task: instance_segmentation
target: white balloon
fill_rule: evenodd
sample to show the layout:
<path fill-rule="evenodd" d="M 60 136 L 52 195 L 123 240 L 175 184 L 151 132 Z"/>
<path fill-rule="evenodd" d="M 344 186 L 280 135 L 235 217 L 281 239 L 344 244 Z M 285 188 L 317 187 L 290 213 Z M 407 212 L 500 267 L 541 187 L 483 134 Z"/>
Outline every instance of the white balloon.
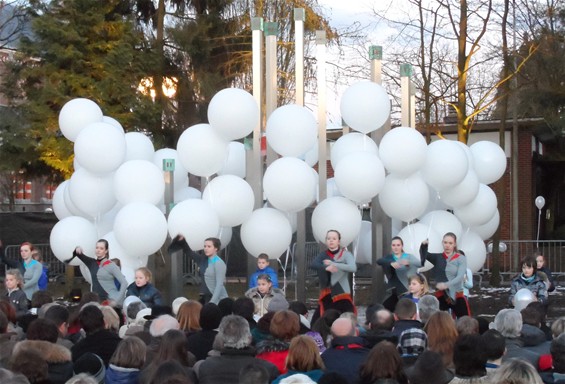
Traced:
<path fill-rule="evenodd" d="M 421 215 L 427 207 L 429 200 L 429 195 L 428 188 L 419 173 L 415 173 L 405 178 L 394 174 L 388 175 L 385 180 L 385 184 L 379 195 L 379 202 L 384 212 L 390 217 L 404 221 L 409 222 Z"/>
<path fill-rule="evenodd" d="M 341 160 L 349 154 L 359 152 L 367 152 L 378 156 L 379 152 L 377 145 L 369 136 L 357 132 L 353 132 L 342 136 L 334 143 L 331 149 L 331 163 L 333 168 L 335 169 Z"/>
<path fill-rule="evenodd" d="M 397 235 L 403 239 L 403 248 L 406 253 L 414 255 L 419 255 L 420 246 L 423 241 L 427 239 L 429 240 L 428 251 L 432 253 L 439 253 L 443 252 L 442 240 L 442 236 L 425 224 L 420 223 L 416 223 L 405 226 Z M 424 272 L 434 267 L 429 261 L 426 261 L 425 265 L 419 268 L 419 272 Z"/>
<path fill-rule="evenodd" d="M 156 252 L 162 247 L 167 237 L 167 222 L 164 216 L 160 210 L 152 204 L 137 202 L 125 205 L 116 216 L 114 224 L 114 233 L 116 238 L 127 254 L 132 257 L 147 256 Z"/>
<path fill-rule="evenodd" d="M 272 112 L 268 119 L 266 127 L 266 133 L 267 141 L 274 151 L 283 156 L 298 157 L 303 155 L 316 144 L 317 138 L 317 123 L 311 111 L 304 107 L 294 104 L 290 104 L 278 108 Z"/>
<path fill-rule="evenodd" d="M 126 155 L 124 161 L 135 160 L 142 160 L 153 161 L 153 159 L 155 152 L 154 146 L 150 138 L 144 134 L 139 132 L 129 132 L 125 134 L 126 146 Z"/>
<path fill-rule="evenodd" d="M 113 184 L 113 174 L 101 175 L 89 172 L 84 168 L 82 168 L 72 174 L 68 187 L 71 200 L 78 209 L 93 218 L 94 218 L 110 210 L 116 203 L 116 199 L 114 195 Z"/>
<path fill-rule="evenodd" d="M 464 252 L 467 262 L 467 268 L 474 272 L 478 272 L 483 266 L 486 260 L 486 247 L 484 242 L 479 235 L 471 231 L 466 231 L 457 242 L 457 247 Z"/>
<path fill-rule="evenodd" d="M 218 171 L 218 175 L 233 175 L 242 178 L 246 178 L 246 155 L 244 145 L 243 143 L 233 141 L 228 144 L 228 152 L 227 159 L 225 163 L 222 168 Z"/>
<path fill-rule="evenodd" d="M 461 222 L 470 226 L 479 226 L 487 223 L 495 214 L 497 207 L 497 199 L 493 190 L 484 184 L 480 184 L 479 191 L 476 198 L 470 203 L 465 206 L 459 207 L 454 210 L 454 214 L 459 218 Z"/>
<path fill-rule="evenodd" d="M 50 246 L 53 253 L 60 261 L 64 261 L 70 259 L 77 245 L 82 248 L 84 254 L 94 258 L 95 252 L 95 246 L 97 239 L 97 234 L 94 226 L 91 222 L 84 218 L 76 216 L 72 216 L 63 219 L 55 224 L 50 233 Z M 70 265 L 79 265 L 80 261 L 75 258 Z"/>
<path fill-rule="evenodd" d="M 78 264 L 80 271 L 81 274 L 87 283 L 91 285 L 92 283 L 92 279 L 90 271 L 86 265 L 81 261 L 80 262 L 79 260 L 80 264 Z"/>
<path fill-rule="evenodd" d="M 356 253 L 355 251 L 356 262 L 360 264 L 371 264 L 372 260 L 372 223 L 369 221 L 362 221 L 359 236 L 356 243 Z"/>
<path fill-rule="evenodd" d="M 61 220 L 67 217 L 73 216 L 73 214 L 67 207 L 65 203 L 65 190 L 69 184 L 69 180 L 66 180 L 60 184 L 56 189 L 53 195 L 52 204 L 53 210 L 57 218 Z"/>
<path fill-rule="evenodd" d="M 177 144 L 177 151 L 180 161 L 186 170 L 191 173 L 198 176 L 207 177 L 213 175 L 223 167 L 227 157 L 228 151 L 228 143 L 208 124 L 197 124 L 186 129 L 181 135 Z"/>
<path fill-rule="evenodd" d="M 138 259 L 137 257 L 133 257 L 129 255 L 116 238 L 114 231 L 110 231 L 101 236 L 101 239 L 105 239 L 108 243 L 108 254 L 111 259 L 119 259 L 121 263 L 128 261 L 130 259 Z M 127 281 L 130 282 L 132 281 Z"/>
<path fill-rule="evenodd" d="M 69 211 L 70 212 L 71 212 L 73 216 L 80 216 L 89 219 L 93 218 L 91 216 L 81 211 L 73 202 L 70 195 L 70 181 L 69 179 L 69 184 L 65 187 L 64 192 L 64 199 L 65 205 Z"/>
<path fill-rule="evenodd" d="M 232 227 L 220 227 L 219 233 L 218 233 L 217 237 L 220 241 L 221 245 L 221 249 L 225 249 L 229 244 L 231 241 L 233 233 Z"/>
<path fill-rule="evenodd" d="M 195 188 L 191 187 L 183 187 L 183 188 L 176 190 L 175 191 L 174 200 L 175 204 L 177 204 L 185 200 L 190 199 L 201 199 L 202 197 L 202 192 L 201 192 Z"/>
<path fill-rule="evenodd" d="M 362 81 L 348 87 L 341 97 L 340 109 L 343 120 L 354 130 L 364 133 L 368 133 L 376 130 L 383 126 L 389 117 L 391 109 L 391 105 L 389 96 L 383 87 L 375 82 L 366 81 Z"/>
<path fill-rule="evenodd" d="M 482 240 L 486 240 L 491 238 L 497 230 L 500 223 L 500 215 L 498 209 L 497 209 L 494 216 L 485 224 L 471 227 L 470 229 L 481 237 Z"/>
<path fill-rule="evenodd" d="M 366 152 L 350 153 L 340 161 L 334 171 L 334 179 L 339 190 L 342 195 L 357 203 L 363 203 L 369 201 L 381 191 L 385 183 L 385 171 L 381 161 L 376 155 Z"/>
<path fill-rule="evenodd" d="M 114 224 L 115 218 L 123 206 L 124 205 L 118 202 L 114 207 L 107 212 L 102 215 L 94 221 L 94 224 L 99 238 L 106 234 L 113 231 Z"/>
<path fill-rule="evenodd" d="M 507 159 L 504 150 L 498 145 L 493 142 L 487 141 L 479 141 L 470 146 L 470 150 L 473 156 L 474 168 L 477 174 L 479 181 L 484 184 L 488 184 L 493 183 L 502 177 L 506 170 Z"/>
<path fill-rule="evenodd" d="M 427 144 L 423 135 L 414 128 L 406 127 L 398 127 L 391 130 L 384 135 L 380 143 L 379 152 L 379 156 L 385 167 L 389 172 L 400 175 L 407 176 L 419 170 L 424 163 L 427 155 Z"/>
<path fill-rule="evenodd" d="M 121 165 L 125 158 L 126 150 L 126 146 L 125 135 L 117 130 L 111 125 L 101 122 L 91 124 L 82 129 L 75 142 L 74 147 L 75 156 L 79 164 L 91 172 L 98 173 L 106 173 L 114 171 Z"/>
<path fill-rule="evenodd" d="M 521 289 L 517 291 L 513 299 L 513 303 L 514 307 L 517 311 L 520 311 L 525 308 L 532 302 L 536 300 L 535 296 L 534 296 L 533 292 L 526 288 L 521 288 Z"/>
<path fill-rule="evenodd" d="M 474 165 L 473 156 L 471 152 L 470 148 L 467 144 L 454 140 L 456 141 L 451 141 L 456 144 L 464 151 L 467 158 L 469 169 L 474 169 Z"/>
<path fill-rule="evenodd" d="M 319 147 L 317 142 L 313 147 L 308 150 L 301 158 L 311 167 L 313 167 L 318 163 L 319 151 Z"/>
<path fill-rule="evenodd" d="M 114 190 L 117 200 L 124 205 L 134 202 L 146 202 L 155 205 L 163 198 L 165 189 L 165 183 L 163 173 L 153 162 L 145 160 L 131 160 L 122 164 L 115 173 L 114 178 Z"/>
<path fill-rule="evenodd" d="M 542 196 L 537 196 L 535 200 L 535 204 L 539 211 L 540 210 L 545 206 L 545 198 Z"/>
<path fill-rule="evenodd" d="M 361 227 L 361 215 L 356 205 L 345 197 L 332 197 L 323 201 L 314 209 L 311 220 L 314 237 L 319 242 L 325 243 L 327 231 L 333 229 L 339 231 L 341 235 L 341 245 L 345 246 L 351 243 L 359 234 Z"/>
<path fill-rule="evenodd" d="M 316 187 L 316 181 L 312 175 L 312 169 L 304 161 L 291 157 L 284 157 L 274 161 L 266 170 L 263 180 L 263 185 L 265 196 L 274 207 L 285 212 L 296 212 L 306 208 L 310 205 L 315 197 Z"/>
<path fill-rule="evenodd" d="M 208 183 L 202 195 L 202 199 L 210 204 L 217 214 L 220 226 L 225 227 L 230 227 L 239 225 L 245 221 L 252 213 L 254 205 L 254 194 L 250 185 L 244 180 L 236 176 L 230 175 L 218 176 Z"/>
<path fill-rule="evenodd" d="M 83 128 L 92 123 L 101 122 L 103 118 L 103 113 L 99 106 L 93 101 L 83 98 L 77 98 L 69 101 L 63 106 L 59 114 L 59 126 L 64 136 L 70 141 L 74 142 Z"/>
<path fill-rule="evenodd" d="M 164 148 L 156 151 L 153 157 L 153 162 L 159 169 L 163 170 L 163 160 L 170 159 L 174 160 L 174 169 L 173 173 L 174 183 L 174 189 L 177 190 L 182 188 L 188 186 L 188 172 L 182 164 L 179 159 L 176 149 Z"/>
<path fill-rule="evenodd" d="M 277 259 L 289 248 L 292 237 L 292 228 L 286 216 L 281 212 L 272 208 L 261 208 L 254 211 L 250 217 L 241 225 L 241 240 L 246 250 L 255 257 L 262 253 L 267 254 L 270 259 Z"/>
<path fill-rule="evenodd" d="M 427 155 L 426 160 L 421 170 L 424 180 L 438 191 L 455 186 L 461 182 L 465 177 L 468 171 L 468 161 L 465 152 L 458 144 L 453 141 L 447 140 L 439 140 L 428 145 Z"/>
<path fill-rule="evenodd" d="M 171 237 L 175 237 L 180 234 L 184 237 L 190 247 L 194 250 L 198 250 L 202 249 L 206 238 L 217 236 L 220 228 L 219 218 L 216 212 L 210 204 L 206 201 L 195 199 L 188 199 L 174 206 L 169 215 L 168 222 L 168 230 Z"/>
<path fill-rule="evenodd" d="M 116 130 L 122 134 L 125 134 L 125 132 L 122 125 L 115 119 L 113 117 L 107 116 L 103 116 L 102 118 L 102 122 L 113 126 Z"/>
<path fill-rule="evenodd" d="M 213 96 L 208 107 L 208 120 L 213 129 L 216 131 L 227 141 L 240 139 L 250 134 L 259 123 L 260 117 L 260 111 L 256 101 L 252 95 L 244 90 L 235 88 L 227 88 L 220 91 Z"/>
<path fill-rule="evenodd" d="M 454 207 L 465 206 L 475 199 L 479 191 L 479 180 L 474 170 L 470 168 L 464 179 L 458 184 L 452 187 L 444 189 L 439 193 L 443 202 L 449 206 Z"/>
<path fill-rule="evenodd" d="M 457 217 L 451 213 L 447 211 L 443 210 L 438 210 L 430 212 L 423 216 L 420 220 L 421 223 L 432 227 L 436 232 L 442 236 L 449 232 L 454 233 L 458 240 L 463 232 L 463 228 L 461 223 Z"/>

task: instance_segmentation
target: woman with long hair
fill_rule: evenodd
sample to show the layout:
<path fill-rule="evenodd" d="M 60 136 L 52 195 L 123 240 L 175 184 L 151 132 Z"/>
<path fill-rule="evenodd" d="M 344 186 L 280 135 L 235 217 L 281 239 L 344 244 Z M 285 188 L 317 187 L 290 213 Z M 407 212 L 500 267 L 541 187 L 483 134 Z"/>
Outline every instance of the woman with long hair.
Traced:
<path fill-rule="evenodd" d="M 377 383 L 381 380 L 389 379 L 394 380 L 400 384 L 408 384 L 408 380 L 403 370 L 402 360 L 396 346 L 392 343 L 388 341 L 381 341 L 372 348 L 367 357 L 367 358 L 360 368 L 360 377 L 359 384 L 372 384 Z"/>
<path fill-rule="evenodd" d="M 323 375 L 324 365 L 320 355 L 319 350 L 315 342 L 310 336 L 301 335 L 293 338 L 290 343 L 289 352 L 286 359 L 285 366 L 287 370 L 287 373 L 279 376 L 272 384 L 278 384 L 282 379 L 295 374 L 302 374 L 307 376 L 315 382 Z"/>
<path fill-rule="evenodd" d="M 180 330 L 184 331 L 187 337 L 192 334 L 202 329 L 200 322 L 200 316 L 202 305 L 200 302 L 193 300 L 189 300 L 181 304 L 178 312 L 177 317 L 179 324 Z"/>
<path fill-rule="evenodd" d="M 443 311 L 439 311 L 430 316 L 424 328 L 424 330 L 428 337 L 428 349 L 438 353 L 442 356 L 442 360 L 446 368 L 454 368 L 453 361 L 453 354 L 454 346 L 458 336 L 456 325 L 454 320 L 449 313 Z"/>
<path fill-rule="evenodd" d="M 105 384 L 137 384 L 141 368 L 144 366 L 146 357 L 146 345 L 140 338 L 133 336 L 129 336 L 122 340 L 118 345 L 111 359 L 105 374 Z"/>
<path fill-rule="evenodd" d="M 290 341 L 299 334 L 300 326 L 299 316 L 295 313 L 289 310 L 283 310 L 275 313 L 271 321 L 269 329 L 272 339 L 263 340 L 257 344 L 257 353 L 256 357 L 270 362 L 277 366 L 281 374 L 287 373 L 287 369 L 285 363 L 287 357 L 289 353 Z"/>

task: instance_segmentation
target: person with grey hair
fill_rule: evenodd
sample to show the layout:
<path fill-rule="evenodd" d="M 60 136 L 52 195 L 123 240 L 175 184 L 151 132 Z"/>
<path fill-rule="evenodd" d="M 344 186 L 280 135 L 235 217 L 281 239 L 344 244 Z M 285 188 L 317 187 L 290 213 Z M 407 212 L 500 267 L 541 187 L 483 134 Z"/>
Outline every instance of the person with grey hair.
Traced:
<path fill-rule="evenodd" d="M 419 319 L 424 325 L 432 315 L 440 310 L 440 306 L 439 301 L 435 296 L 431 295 L 425 295 L 419 299 L 418 305 Z"/>
<path fill-rule="evenodd" d="M 503 357 L 503 362 L 513 358 L 523 359 L 536 367 L 538 366 L 539 354 L 533 352 L 525 348 L 520 338 L 522 326 L 523 325 L 521 313 L 514 309 L 503 309 L 496 314 L 493 324 L 491 324 L 491 328 L 495 329 L 501 333 L 505 339 L 507 353 Z"/>
<path fill-rule="evenodd" d="M 159 337 L 164 335 L 167 331 L 172 329 L 176 330 L 180 329 L 177 319 L 172 316 L 168 315 L 161 315 L 152 321 L 150 326 L 149 331 L 152 337 Z"/>
<path fill-rule="evenodd" d="M 259 365 L 264 367 L 269 372 L 269 383 L 279 376 L 279 371 L 275 365 L 264 360 L 255 358 L 255 349 L 251 346 L 252 338 L 248 322 L 243 317 L 235 315 L 228 315 L 222 319 L 218 331 L 217 339 L 221 341 L 221 346 L 218 346 L 220 352 L 220 356 L 210 356 L 206 359 L 200 361 L 195 365 L 194 369 L 200 384 L 216 384 L 223 383 L 238 382 L 240 371 L 249 364 Z"/>

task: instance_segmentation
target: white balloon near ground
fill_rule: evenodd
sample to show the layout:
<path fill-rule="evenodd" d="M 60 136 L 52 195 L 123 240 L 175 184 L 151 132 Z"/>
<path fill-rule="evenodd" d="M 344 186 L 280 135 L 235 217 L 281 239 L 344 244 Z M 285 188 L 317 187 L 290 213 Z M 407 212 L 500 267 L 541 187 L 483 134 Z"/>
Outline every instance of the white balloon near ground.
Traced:
<path fill-rule="evenodd" d="M 341 159 L 334 171 L 334 178 L 337 186 L 341 194 L 346 197 L 355 202 L 360 203 L 368 202 L 381 191 L 385 183 L 385 169 L 377 155 L 366 152 L 360 152 L 356 153 L 352 153 Z"/>
<path fill-rule="evenodd" d="M 463 228 L 461 223 L 457 217 L 451 213 L 447 211 L 443 210 L 436 210 L 426 214 L 420 219 L 420 223 L 430 226 L 438 233 L 442 236 L 449 232 L 454 233 L 458 240 L 463 232 Z"/>
<path fill-rule="evenodd" d="M 273 207 L 285 212 L 297 212 L 309 206 L 315 198 L 316 186 L 316 181 L 312 174 L 312 168 L 307 165 L 304 161 L 293 157 L 284 157 L 276 160 L 266 169 L 263 179 L 263 185 L 265 196 Z"/>
<path fill-rule="evenodd" d="M 464 150 L 454 141 L 446 140 L 439 140 L 428 145 L 426 160 L 421 169 L 422 176 L 426 182 L 438 191 L 455 186 L 461 182 L 465 177 L 468 171 L 469 166 L 467 157 Z"/>
<path fill-rule="evenodd" d="M 176 149 L 166 148 L 155 151 L 153 158 L 153 162 L 159 169 L 163 170 L 163 160 L 167 160 L 170 159 L 174 160 L 174 169 L 173 173 L 174 185 L 175 190 L 181 189 L 183 187 L 188 186 L 188 172 L 182 164 L 179 159 Z"/>
<path fill-rule="evenodd" d="M 453 207 L 465 206 L 475 199 L 479 191 L 479 187 L 480 183 L 478 177 L 473 169 L 469 169 L 464 179 L 458 184 L 452 187 L 441 190 L 439 193 L 442 201 L 448 206 Z"/>
<path fill-rule="evenodd" d="M 164 195 L 165 187 L 165 183 L 163 173 L 153 162 L 146 160 L 131 160 L 122 164 L 114 174 L 114 190 L 117 200 L 124 205 L 134 202 L 146 202 L 154 205 L 158 204 Z"/>
<path fill-rule="evenodd" d="M 69 101 L 63 106 L 59 114 L 59 126 L 64 136 L 70 141 L 74 142 L 83 128 L 92 123 L 101 122 L 103 118 L 103 113 L 99 106 L 93 101 L 83 98 L 77 98 Z"/>
<path fill-rule="evenodd" d="M 499 226 L 500 222 L 500 215 L 498 209 L 497 209 L 494 216 L 485 224 L 477 226 L 470 227 L 470 230 L 478 234 L 482 240 L 487 240 L 491 238 L 495 233 Z"/>
<path fill-rule="evenodd" d="M 392 218 L 404 221 L 409 222 L 421 215 L 425 210 L 428 205 L 429 199 L 429 189 L 418 172 L 407 177 L 398 176 L 395 174 L 391 174 L 386 177 L 384 186 L 378 197 L 380 205 L 385 213 Z"/>
<path fill-rule="evenodd" d="M 354 203 L 345 197 L 332 197 L 324 200 L 314 209 L 311 220 L 314 237 L 317 241 L 325 244 L 325 240 L 327 232 L 333 229 L 339 231 L 341 235 L 341 245 L 346 246 L 355 240 L 359 234 L 362 220 L 360 211 Z"/>
<path fill-rule="evenodd" d="M 369 221 L 362 221 L 359 235 L 355 243 L 356 247 L 355 257 L 357 263 L 362 264 L 371 264 L 372 260 L 372 223 Z"/>
<path fill-rule="evenodd" d="M 175 190 L 174 195 L 174 200 L 175 204 L 177 204 L 185 200 L 192 199 L 201 199 L 202 197 L 202 192 L 195 188 L 186 186 L 187 187 L 182 187 L 181 189 Z"/>
<path fill-rule="evenodd" d="M 312 112 L 305 107 L 293 104 L 289 104 L 278 108 L 272 112 L 267 121 L 266 128 L 266 133 L 267 141 L 274 151 L 282 156 L 299 157 L 303 155 L 315 145 L 317 141 L 317 124 Z"/>
<path fill-rule="evenodd" d="M 458 239 L 457 244 L 457 248 L 463 251 L 465 255 L 467 262 L 467 268 L 471 270 L 474 273 L 479 271 L 483 267 L 486 260 L 487 249 L 483 240 L 479 235 L 471 231 L 467 231 Z"/>
<path fill-rule="evenodd" d="M 93 123 L 85 127 L 80 133 L 76 139 L 74 147 L 75 158 L 81 166 L 94 173 L 106 173 L 114 171 L 121 165 L 125 158 L 126 152 L 126 144 L 125 135 L 117 130 L 110 124 L 99 122 L 101 123 Z"/>
<path fill-rule="evenodd" d="M 368 136 L 364 134 L 356 132 L 352 132 L 342 136 L 332 145 L 331 152 L 331 163 L 333 168 L 335 169 L 341 160 L 348 155 L 352 153 L 362 152 L 366 152 L 379 156 L 379 150 L 377 144 Z"/>
<path fill-rule="evenodd" d="M 242 178 L 246 178 L 246 155 L 244 145 L 243 143 L 233 141 L 228 144 L 228 153 L 226 161 L 222 168 L 216 173 L 219 175 L 233 175 Z"/>
<path fill-rule="evenodd" d="M 477 174 L 479 181 L 484 184 L 490 184 L 495 182 L 503 176 L 506 170 L 507 162 L 506 154 L 502 148 L 494 142 L 486 141 L 479 141 L 470 146 L 470 150 L 473 156 L 474 168 Z"/>
<path fill-rule="evenodd" d="M 123 134 L 125 134 L 124 128 L 123 127 L 119 121 L 112 117 L 108 116 L 103 116 L 102 118 L 102 122 L 111 125 L 119 132 Z"/>
<path fill-rule="evenodd" d="M 142 160 L 153 161 L 153 159 L 155 152 L 154 146 L 150 138 L 144 134 L 139 132 L 129 132 L 125 134 L 126 146 L 126 155 L 124 161 L 135 160 Z"/>
<path fill-rule="evenodd" d="M 254 194 L 250 185 L 244 179 L 231 175 L 223 175 L 215 178 L 208 183 L 202 195 L 202 199 L 210 204 L 217 214 L 220 226 L 224 227 L 228 226 L 230 227 L 240 225 L 251 215 L 254 205 Z"/>
<path fill-rule="evenodd" d="M 536 299 L 532 291 L 531 291 L 526 288 L 521 288 L 521 289 L 517 291 L 513 299 L 513 303 L 514 307 L 515 310 L 520 311 L 525 308 L 532 302 L 536 301 Z"/>
<path fill-rule="evenodd" d="M 116 216 L 114 224 L 114 233 L 116 238 L 127 254 L 132 257 L 147 256 L 153 254 L 161 248 L 167 237 L 167 221 L 161 211 L 156 207 L 149 203 L 136 202 L 125 205 Z"/>
<path fill-rule="evenodd" d="M 427 155 L 427 144 L 423 135 L 414 128 L 406 127 L 398 127 L 391 130 L 384 135 L 380 143 L 379 150 L 379 156 L 385 168 L 390 172 L 400 175 L 407 176 L 419 170 L 424 163 Z"/>
<path fill-rule="evenodd" d="M 73 214 L 67 207 L 65 203 L 65 190 L 69 184 L 69 180 L 66 180 L 59 184 L 55 191 L 53 195 L 52 204 L 53 210 L 57 218 L 61 220 L 67 217 L 73 216 Z"/>
<path fill-rule="evenodd" d="M 168 230 L 172 239 L 178 235 L 182 235 L 193 250 L 198 250 L 203 249 L 205 239 L 211 237 L 216 237 L 220 229 L 220 224 L 218 215 L 214 209 L 207 201 L 195 199 L 188 199 L 174 206 L 169 215 L 168 220 Z"/>
<path fill-rule="evenodd" d="M 439 253 L 443 252 L 442 240 L 442 236 L 425 224 L 420 223 L 416 223 L 405 226 L 397 235 L 403 239 L 403 248 L 406 253 L 418 256 L 421 244 L 424 240 L 428 239 L 429 242 L 428 247 L 428 252 L 433 253 Z M 433 264 L 426 260 L 425 265 L 419 268 L 419 272 L 424 272 L 433 268 Z"/>
<path fill-rule="evenodd" d="M 69 196 L 75 206 L 90 217 L 94 218 L 110 210 L 116 203 L 116 199 L 114 193 L 113 174 L 101 175 L 89 172 L 84 168 L 82 168 L 72 174 L 68 187 L 69 191 Z"/>
<path fill-rule="evenodd" d="M 84 254 L 90 257 L 94 257 L 95 253 L 95 244 L 98 239 L 95 227 L 92 223 L 83 217 L 73 216 L 62 219 L 56 223 L 52 229 L 50 235 L 50 246 L 53 253 L 61 262 L 71 258 L 76 247 L 78 246 L 82 248 Z M 79 265 L 80 261 L 76 258 L 71 261 L 70 265 Z"/>
<path fill-rule="evenodd" d="M 283 253 L 287 251 L 290 245 L 292 237 L 292 229 L 288 219 L 282 212 L 272 208 L 261 208 L 254 211 L 250 217 L 241 225 L 241 240 L 245 248 L 252 256 L 256 257 L 263 252 L 268 255 L 270 259 L 278 259 Z"/>
<path fill-rule="evenodd" d="M 226 88 L 215 94 L 211 100 L 207 112 L 208 120 L 213 129 L 227 141 L 236 140 L 244 137 L 250 134 L 255 127 L 259 125 L 260 117 L 260 110 L 254 97 L 248 92 L 244 90 L 235 88 Z"/>
<path fill-rule="evenodd" d="M 483 184 L 480 184 L 479 191 L 475 199 L 465 206 L 459 207 L 454 210 L 454 214 L 459 218 L 462 223 L 471 226 L 478 226 L 488 223 L 493 217 L 497 209 L 497 199 L 493 190 L 489 187 Z"/>
<path fill-rule="evenodd" d="M 389 96 L 384 88 L 380 85 L 374 82 L 368 81 L 362 81 L 348 87 L 342 96 L 340 106 L 341 116 L 348 126 L 357 131 L 364 133 L 368 133 L 376 130 L 383 126 L 389 117 L 391 109 L 391 105 Z"/>
<path fill-rule="evenodd" d="M 209 124 L 197 124 L 186 129 L 181 135 L 177 144 L 177 151 L 179 159 L 185 169 L 192 174 L 203 177 L 207 177 L 216 173 L 224 166 L 228 153 L 228 142 L 221 137 Z"/>

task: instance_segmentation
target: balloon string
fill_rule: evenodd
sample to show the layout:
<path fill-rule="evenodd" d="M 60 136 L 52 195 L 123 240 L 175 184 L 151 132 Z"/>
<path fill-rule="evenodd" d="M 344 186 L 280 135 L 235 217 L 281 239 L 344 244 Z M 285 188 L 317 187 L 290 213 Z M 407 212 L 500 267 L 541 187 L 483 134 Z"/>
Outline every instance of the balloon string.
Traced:
<path fill-rule="evenodd" d="M 539 248 L 539 243 L 540 227 L 541 213 L 541 209 L 538 209 L 538 220 L 537 231 L 536 248 L 540 249 Z"/>

